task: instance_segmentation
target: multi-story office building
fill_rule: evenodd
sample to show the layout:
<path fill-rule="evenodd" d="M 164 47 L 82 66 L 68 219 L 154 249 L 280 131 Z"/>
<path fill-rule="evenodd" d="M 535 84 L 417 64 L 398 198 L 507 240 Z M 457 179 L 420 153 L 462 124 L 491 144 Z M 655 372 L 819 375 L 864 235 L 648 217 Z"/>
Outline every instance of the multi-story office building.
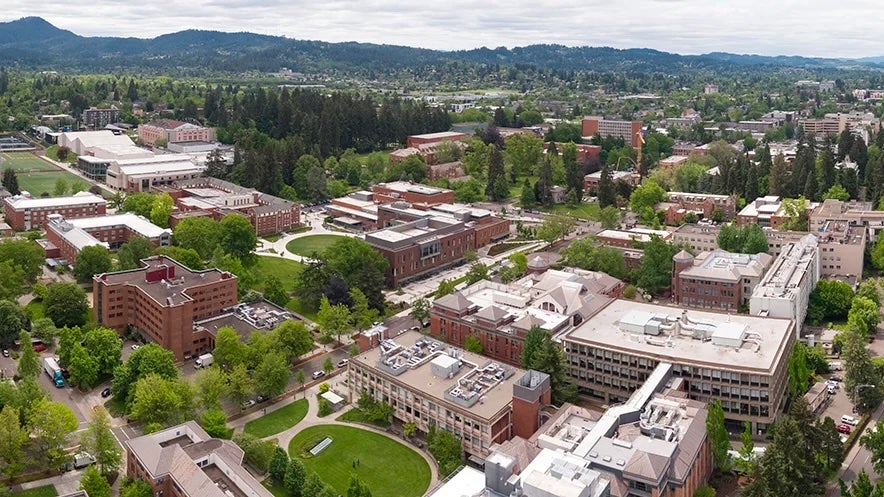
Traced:
<path fill-rule="evenodd" d="M 68 197 L 57 197 L 35 198 L 25 193 L 19 195 L 2 198 L 7 223 L 15 230 L 26 230 L 37 229 L 43 226 L 51 215 L 58 214 L 70 219 L 86 217 L 101 216 L 106 213 L 106 202 L 103 197 L 87 192 L 80 192 Z"/>
<path fill-rule="evenodd" d="M 642 125 L 641 121 L 631 121 L 609 120 L 598 117 L 587 117 L 582 120 L 582 137 L 591 137 L 597 134 L 604 138 L 609 137 L 622 138 L 626 144 L 630 145 L 635 148 L 640 147 L 643 141 L 641 136 L 642 132 Z"/>
<path fill-rule="evenodd" d="M 120 121 L 120 111 L 117 107 L 112 105 L 110 108 L 100 108 L 92 107 L 84 110 L 81 117 L 81 121 L 85 127 L 96 130 L 101 129 L 110 124 L 115 123 Z"/>
<path fill-rule="evenodd" d="M 676 303 L 685 306 L 731 312 L 737 312 L 742 308 L 748 306 L 750 297 L 755 287 L 761 280 L 774 258 L 765 253 L 751 255 L 747 254 L 737 254 L 719 250 L 708 252 L 700 252 L 696 257 L 683 250 L 673 257 L 672 293 Z"/>
<path fill-rule="evenodd" d="M 168 119 L 160 119 L 138 126 L 138 135 L 142 142 L 148 145 L 155 145 L 158 139 L 165 139 L 167 144 L 177 142 L 210 142 L 214 141 L 214 129 L 190 123 Z"/>
<path fill-rule="evenodd" d="M 248 218 L 259 236 L 292 230 L 300 226 L 300 207 L 298 203 L 280 198 L 222 180 L 209 177 L 202 177 L 193 179 L 177 180 L 164 187 L 156 187 L 155 190 L 167 193 L 175 199 L 178 213 L 172 215 L 171 222 L 173 226 L 184 217 L 197 215 L 211 217 L 217 220 L 230 213 L 238 213 Z"/>
<path fill-rule="evenodd" d="M 686 246 L 696 253 L 706 251 L 712 251 L 718 249 L 718 243 L 717 239 L 720 231 L 720 227 L 715 225 L 695 224 L 684 224 L 675 229 L 672 233 L 671 239 L 672 243 Z"/>
<path fill-rule="evenodd" d="M 817 231 L 824 227 L 825 223 L 831 221 L 839 221 L 855 225 L 863 226 L 868 230 L 867 239 L 871 242 L 876 241 L 878 233 L 884 229 L 884 211 L 874 210 L 871 202 L 852 201 L 844 202 L 834 199 L 827 199 L 811 211 L 809 217 L 809 225 L 810 231 Z"/>
<path fill-rule="evenodd" d="M 365 394 L 378 401 L 386 402 L 393 408 L 392 417 L 404 423 L 413 422 L 421 432 L 427 433 L 431 425 L 451 432 L 460 439 L 467 455 L 482 460 L 487 456 L 491 445 L 504 442 L 516 435 L 527 437 L 539 427 L 540 409 L 550 403 L 549 375 L 533 371 L 527 371 L 492 361 L 483 356 L 452 347 L 416 332 L 411 331 L 397 337 L 395 341 L 388 339 L 381 342 L 380 346 L 351 357 L 348 370 L 348 384 L 352 403 Z"/>
<path fill-rule="evenodd" d="M 806 314 L 810 296 L 820 277 L 820 257 L 817 237 L 808 234 L 796 242 L 786 244 L 781 248 L 781 252 L 761 281 L 755 288 L 750 299 L 750 314 L 767 318 L 781 318 L 790 319 L 795 322 L 795 334 L 799 337 Z"/>
<path fill-rule="evenodd" d="M 128 327 L 134 328 L 150 341 L 156 343 L 175 354 L 176 360 L 181 360 L 213 349 L 213 339 L 208 329 L 196 330 L 193 323 L 224 313 L 229 308 L 237 304 L 237 278 L 233 274 L 215 269 L 194 271 L 167 257 L 155 256 L 142 261 L 143 266 L 139 269 L 100 274 L 93 277 L 93 313 L 97 324 L 123 332 Z"/>
<path fill-rule="evenodd" d="M 600 306 L 605 304 L 611 298 L 593 291 L 612 286 L 597 282 L 591 273 L 549 270 L 541 274 L 532 274 L 509 285 L 483 280 L 458 292 L 435 300 L 430 315 L 430 335 L 457 346 L 464 346 L 468 337 L 473 336 L 482 344 L 484 354 L 496 360 L 515 365 L 520 363 L 523 341 L 529 330 L 535 326 L 556 335 L 570 329 L 588 317 Z"/>
<path fill-rule="evenodd" d="M 718 314 L 702 311 L 681 311 L 669 307 L 623 300 L 614 300 L 576 328 L 561 337 L 570 375 L 581 390 L 610 404 L 624 401 L 647 381 L 658 366 L 665 363 L 671 364 L 672 374 L 683 383 L 688 398 L 706 403 L 711 400 L 719 400 L 724 410 L 726 422 L 737 430 L 746 421 L 751 422 L 754 433 L 764 432 L 778 417 L 784 406 L 787 381 L 787 358 L 797 337 L 794 320 L 732 314 Z"/>
<path fill-rule="evenodd" d="M 867 238 L 867 230 L 862 226 L 843 221 L 827 221 L 809 234 L 816 237 L 819 255 L 819 273 L 821 277 L 861 277 L 863 268 Z M 804 237 L 809 236 L 807 232 L 765 230 L 769 247 L 768 253 L 777 258 L 782 252 L 784 247 L 794 243 L 799 243 Z"/>
<path fill-rule="evenodd" d="M 212 438 L 194 420 L 182 424 L 125 441 L 126 461 L 126 476 L 131 479 L 144 481 L 151 487 L 151 495 L 173 497 L 272 497 L 271 493 L 243 467 L 243 450 L 231 441 Z"/>
<path fill-rule="evenodd" d="M 75 219 L 67 220 L 59 214 L 51 215 L 45 226 L 47 243 L 44 247 L 47 257 L 64 259 L 71 263 L 75 263 L 78 252 L 87 246 L 100 245 L 110 249 L 115 249 L 133 237 L 139 236 L 147 239 L 156 246 L 166 246 L 171 244 L 171 230 L 158 227 L 145 218 L 131 213 Z"/>
<path fill-rule="evenodd" d="M 673 233 L 665 230 L 657 230 L 642 228 L 631 228 L 627 230 L 604 230 L 596 234 L 596 240 L 605 245 L 624 248 L 630 248 L 641 247 L 650 241 L 655 236 L 665 241 L 669 240 Z"/>

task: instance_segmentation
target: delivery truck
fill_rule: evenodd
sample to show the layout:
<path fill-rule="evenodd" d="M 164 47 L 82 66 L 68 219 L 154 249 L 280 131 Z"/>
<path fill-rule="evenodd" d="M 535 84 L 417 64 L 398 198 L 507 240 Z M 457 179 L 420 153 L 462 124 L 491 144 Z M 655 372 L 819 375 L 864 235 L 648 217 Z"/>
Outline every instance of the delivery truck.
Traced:
<path fill-rule="evenodd" d="M 59 366 L 55 358 L 51 357 L 44 358 L 44 370 L 46 373 L 54 383 L 57 388 L 62 388 L 65 386 L 64 382 L 63 371 Z"/>
<path fill-rule="evenodd" d="M 210 353 L 204 354 L 199 356 L 196 360 L 194 364 L 194 368 L 197 369 L 208 366 L 213 363 L 213 355 Z"/>

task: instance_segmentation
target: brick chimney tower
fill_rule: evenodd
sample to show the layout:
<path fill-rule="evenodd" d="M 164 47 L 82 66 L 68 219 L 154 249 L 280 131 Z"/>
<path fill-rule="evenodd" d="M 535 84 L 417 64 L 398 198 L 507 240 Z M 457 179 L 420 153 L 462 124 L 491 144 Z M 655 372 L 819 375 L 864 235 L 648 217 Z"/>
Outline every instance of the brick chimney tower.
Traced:
<path fill-rule="evenodd" d="M 513 384 L 513 398 L 512 402 L 513 418 L 513 434 L 528 440 L 540 426 L 540 411 L 542 407 L 551 403 L 551 389 L 550 378 L 548 374 L 532 370 L 529 370 Z"/>

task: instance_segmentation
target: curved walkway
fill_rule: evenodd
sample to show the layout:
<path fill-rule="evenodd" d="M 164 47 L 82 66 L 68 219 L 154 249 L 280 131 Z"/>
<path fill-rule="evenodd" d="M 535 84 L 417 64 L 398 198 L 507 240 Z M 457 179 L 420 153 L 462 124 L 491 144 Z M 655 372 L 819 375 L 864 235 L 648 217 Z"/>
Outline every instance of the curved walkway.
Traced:
<path fill-rule="evenodd" d="M 439 480 L 437 464 L 427 452 L 412 445 L 398 437 L 383 430 L 362 424 L 343 422 L 336 419 L 343 411 L 333 413 L 325 417 L 318 417 L 318 404 L 315 399 L 318 392 L 318 386 L 306 389 L 306 396 L 309 406 L 307 416 L 294 426 L 282 432 L 264 438 L 267 439 L 276 439 L 279 446 L 288 452 L 288 445 L 297 433 L 306 428 L 319 425 L 341 425 L 373 432 L 386 437 L 408 447 L 423 457 L 429 466 L 431 473 L 431 480 L 427 490 L 432 489 Z M 263 411 L 256 412 L 236 420 L 230 423 L 236 432 L 241 432 L 246 422 L 263 416 Z M 296 393 L 294 396 L 268 407 L 266 411 L 271 412 L 304 397 L 304 393 Z"/>
<path fill-rule="evenodd" d="M 271 242 L 263 239 L 259 239 L 264 250 L 256 252 L 257 254 L 294 260 L 305 264 L 311 260 L 307 257 L 301 256 L 288 251 L 285 246 L 292 240 L 315 235 L 322 235 L 345 236 L 355 237 L 359 235 L 347 233 L 327 229 L 323 226 L 321 217 L 307 215 L 312 230 L 303 232 L 285 235 L 275 242 Z M 272 248 L 274 252 L 267 250 Z"/>

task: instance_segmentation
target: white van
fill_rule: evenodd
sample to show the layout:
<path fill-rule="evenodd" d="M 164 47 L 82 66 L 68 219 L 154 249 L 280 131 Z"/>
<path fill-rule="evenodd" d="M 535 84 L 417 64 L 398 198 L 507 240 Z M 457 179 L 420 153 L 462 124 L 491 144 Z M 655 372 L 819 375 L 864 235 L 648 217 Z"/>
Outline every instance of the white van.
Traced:
<path fill-rule="evenodd" d="M 841 371 L 843 368 L 843 364 L 839 361 L 833 361 L 828 363 L 829 369 L 831 371 Z"/>
<path fill-rule="evenodd" d="M 852 416 L 848 415 L 842 415 L 841 419 L 840 419 L 842 423 L 847 424 L 852 426 L 856 426 L 858 423 L 858 419 Z"/>

